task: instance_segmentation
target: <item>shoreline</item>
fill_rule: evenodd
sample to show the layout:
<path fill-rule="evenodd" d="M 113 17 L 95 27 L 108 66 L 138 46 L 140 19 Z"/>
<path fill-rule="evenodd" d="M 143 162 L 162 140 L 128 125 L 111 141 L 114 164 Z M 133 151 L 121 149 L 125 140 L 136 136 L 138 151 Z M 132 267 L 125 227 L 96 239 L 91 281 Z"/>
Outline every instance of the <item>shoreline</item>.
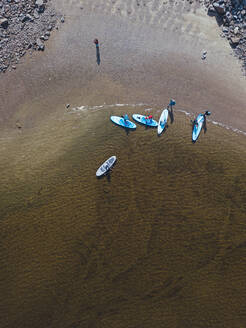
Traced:
<path fill-rule="evenodd" d="M 65 4 L 61 9 L 65 12 L 66 22 L 59 31 L 53 33 L 47 43 L 45 52 L 28 55 L 15 73 L 7 72 L 0 82 L 1 97 L 3 101 L 0 107 L 0 128 L 10 131 L 17 128 L 16 124 L 20 125 L 22 130 L 36 126 L 50 115 L 58 118 L 63 116 L 63 109 L 68 102 L 74 107 L 81 104 L 89 106 L 106 103 L 149 103 L 155 106 L 164 107 L 170 98 L 174 98 L 181 109 L 190 109 L 194 114 L 209 109 L 215 121 L 246 132 L 246 113 L 244 107 L 246 102 L 245 79 L 240 73 L 240 64 L 231 54 L 230 46 L 218 36 L 218 28 L 213 18 L 207 16 L 203 9 L 196 9 L 195 15 L 191 10 L 177 15 L 174 10 L 174 17 L 168 12 L 169 21 L 174 20 L 172 25 L 159 26 L 153 19 L 158 16 L 159 10 L 149 13 L 151 23 L 141 25 L 124 17 L 118 17 L 116 13 L 111 16 L 105 13 L 92 13 L 91 2 L 86 8 L 86 1 L 83 9 L 78 14 L 76 6 Z M 94 37 L 99 37 L 101 56 L 101 66 L 96 65 L 95 46 L 93 42 Z M 201 56 L 203 49 L 207 49 L 207 59 L 203 61 Z M 136 19 L 141 16 L 138 10 Z"/>

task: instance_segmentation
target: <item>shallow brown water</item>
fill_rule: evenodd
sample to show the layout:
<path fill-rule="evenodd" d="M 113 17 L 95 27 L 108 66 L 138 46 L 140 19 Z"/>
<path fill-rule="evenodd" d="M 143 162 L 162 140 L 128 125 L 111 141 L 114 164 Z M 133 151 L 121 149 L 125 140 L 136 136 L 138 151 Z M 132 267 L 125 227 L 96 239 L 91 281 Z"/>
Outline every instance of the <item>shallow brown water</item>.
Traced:
<path fill-rule="evenodd" d="M 242 327 L 245 321 L 245 285 L 246 191 L 245 137 L 209 124 L 207 134 L 202 134 L 196 144 L 191 144 L 191 129 L 189 118 L 180 113 L 176 113 L 174 122 L 159 139 L 155 130 L 140 126 L 129 134 L 111 123 L 108 118 L 113 114 L 144 112 L 144 107 L 105 107 L 101 109 L 67 114 L 55 125 L 32 131 L 21 134 L 14 140 L 1 140 L 1 155 L 0 166 L 2 173 L 0 189 L 2 215 L 0 224 L 1 244 L 0 257 L 1 327 L 236 327 Z M 115 153 L 118 160 L 110 176 L 96 180 L 95 171 L 104 160 Z M 154 115 L 159 115 L 154 108 Z"/>

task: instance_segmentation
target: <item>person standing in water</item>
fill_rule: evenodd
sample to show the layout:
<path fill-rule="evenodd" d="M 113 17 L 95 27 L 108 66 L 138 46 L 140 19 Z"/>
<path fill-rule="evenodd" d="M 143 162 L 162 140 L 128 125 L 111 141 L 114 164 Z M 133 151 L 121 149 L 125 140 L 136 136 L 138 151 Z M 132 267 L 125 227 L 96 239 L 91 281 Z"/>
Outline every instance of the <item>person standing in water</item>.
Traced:
<path fill-rule="evenodd" d="M 175 122 L 174 121 L 173 107 L 176 103 L 177 102 L 173 99 L 170 99 L 169 105 L 167 107 L 170 117 L 171 123 Z"/>
<path fill-rule="evenodd" d="M 203 125 L 204 133 L 206 133 L 207 129 L 206 120 L 206 116 L 208 116 L 212 113 L 208 111 L 205 111 L 204 115 L 203 113 L 204 121 Z"/>

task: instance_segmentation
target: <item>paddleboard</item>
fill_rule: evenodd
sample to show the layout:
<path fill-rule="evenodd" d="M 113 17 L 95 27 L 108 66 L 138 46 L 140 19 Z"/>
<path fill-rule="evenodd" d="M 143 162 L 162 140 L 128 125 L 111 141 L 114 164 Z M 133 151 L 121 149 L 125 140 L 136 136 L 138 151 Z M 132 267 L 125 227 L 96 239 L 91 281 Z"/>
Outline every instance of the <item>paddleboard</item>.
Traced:
<path fill-rule="evenodd" d="M 157 134 L 160 135 L 163 131 L 165 128 L 167 122 L 168 116 L 168 110 L 166 109 L 164 109 L 161 114 L 160 118 L 159 119 L 157 131 Z"/>
<path fill-rule="evenodd" d="M 146 116 L 138 114 L 133 114 L 132 116 L 134 120 L 142 124 L 153 127 L 157 127 L 158 125 L 158 124 L 155 120 L 151 119 L 153 120 L 148 119 L 146 120 L 145 118 Z"/>
<path fill-rule="evenodd" d="M 99 177 L 106 174 L 114 164 L 116 160 L 116 156 L 112 156 L 104 162 L 98 169 L 96 173 L 96 176 Z"/>
<path fill-rule="evenodd" d="M 196 120 L 197 124 L 194 124 L 192 134 L 192 141 L 195 142 L 198 138 L 202 129 L 204 121 L 204 116 L 203 114 L 199 114 L 196 118 Z"/>
<path fill-rule="evenodd" d="M 135 129 L 136 128 L 136 124 L 132 122 L 129 120 L 125 120 L 121 117 L 117 116 L 111 116 L 110 118 L 112 122 L 114 122 L 116 124 L 125 128 L 131 129 Z"/>

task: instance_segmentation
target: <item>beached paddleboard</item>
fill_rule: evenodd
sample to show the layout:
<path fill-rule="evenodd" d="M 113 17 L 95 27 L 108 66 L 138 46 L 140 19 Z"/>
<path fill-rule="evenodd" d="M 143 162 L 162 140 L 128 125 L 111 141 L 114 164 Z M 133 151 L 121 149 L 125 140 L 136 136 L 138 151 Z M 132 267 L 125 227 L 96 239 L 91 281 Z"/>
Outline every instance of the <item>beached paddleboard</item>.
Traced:
<path fill-rule="evenodd" d="M 168 116 L 168 110 L 166 109 L 164 109 L 161 114 L 158 124 L 157 133 L 159 136 L 162 133 L 165 128 L 167 122 Z"/>
<path fill-rule="evenodd" d="M 192 141 L 195 142 L 198 138 L 202 129 L 204 122 L 204 116 L 203 114 L 199 114 L 196 118 L 196 120 L 194 120 L 198 123 L 196 124 L 194 124 L 192 134 Z"/>
<path fill-rule="evenodd" d="M 111 116 L 110 118 L 112 122 L 114 122 L 116 124 L 125 128 L 131 129 L 135 129 L 136 128 L 136 124 L 132 122 L 129 120 L 125 120 L 121 117 L 117 116 Z"/>
<path fill-rule="evenodd" d="M 106 174 L 114 164 L 116 160 L 116 156 L 112 156 L 102 164 L 98 169 L 96 173 L 96 176 L 99 177 Z"/>
<path fill-rule="evenodd" d="M 155 120 L 151 119 L 153 120 L 148 119 L 146 120 L 145 116 L 146 118 L 146 116 L 138 114 L 133 114 L 132 116 L 134 120 L 142 124 L 153 127 L 157 127 L 158 125 L 158 124 Z"/>

